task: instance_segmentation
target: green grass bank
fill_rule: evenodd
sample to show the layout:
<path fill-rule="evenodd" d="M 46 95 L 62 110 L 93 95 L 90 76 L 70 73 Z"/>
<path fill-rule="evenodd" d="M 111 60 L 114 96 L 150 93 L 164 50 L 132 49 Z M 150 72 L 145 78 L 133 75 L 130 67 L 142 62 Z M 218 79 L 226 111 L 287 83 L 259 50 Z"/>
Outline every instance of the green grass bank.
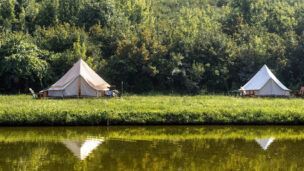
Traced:
<path fill-rule="evenodd" d="M 26 95 L 18 95 L 14 96 L 0 96 L 0 126 L 28 126 L 41 125 L 45 126 L 60 125 L 146 125 L 192 124 L 281 124 L 288 124 L 295 125 L 304 124 L 304 100 L 300 99 L 260 98 L 244 98 L 220 96 L 163 96 L 159 95 L 151 96 L 137 96 L 133 95 L 120 98 L 106 99 L 74 99 L 56 100 L 52 99 L 46 100 L 35 100 Z"/>

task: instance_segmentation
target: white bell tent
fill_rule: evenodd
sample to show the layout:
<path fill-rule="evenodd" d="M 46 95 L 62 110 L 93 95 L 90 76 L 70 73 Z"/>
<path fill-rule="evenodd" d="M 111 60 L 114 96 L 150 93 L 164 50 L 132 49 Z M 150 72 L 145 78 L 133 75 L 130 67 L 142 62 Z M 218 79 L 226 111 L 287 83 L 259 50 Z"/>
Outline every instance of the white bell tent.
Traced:
<path fill-rule="evenodd" d="M 104 95 L 104 91 L 109 90 L 110 85 L 97 74 L 81 59 L 76 63 L 75 63 L 73 67 L 60 79 L 48 89 L 48 96 L 51 97 L 72 97 L 74 96 L 81 97 L 79 96 L 97 97 Z"/>
<path fill-rule="evenodd" d="M 248 94 L 252 95 L 261 96 L 289 96 L 290 94 L 290 90 L 282 84 L 270 70 L 265 64 L 245 85 L 240 88 L 241 93 L 244 95 L 248 95 Z"/>

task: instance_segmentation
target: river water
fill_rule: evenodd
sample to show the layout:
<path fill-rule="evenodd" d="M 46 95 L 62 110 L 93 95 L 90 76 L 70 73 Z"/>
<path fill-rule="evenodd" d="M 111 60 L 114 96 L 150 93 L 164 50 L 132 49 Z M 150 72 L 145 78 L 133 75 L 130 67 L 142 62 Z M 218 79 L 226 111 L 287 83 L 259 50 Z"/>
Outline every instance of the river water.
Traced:
<path fill-rule="evenodd" d="M 162 170 L 166 171 L 170 170 L 174 171 L 195 170 L 304 170 L 304 127 L 272 126 L 152 126 L 146 127 L 136 126 L 122 126 L 120 127 L 50 127 L 0 128 L 0 170 L 95 170 L 107 170 L 105 171 L 120 170 L 124 171 L 133 170 Z"/>

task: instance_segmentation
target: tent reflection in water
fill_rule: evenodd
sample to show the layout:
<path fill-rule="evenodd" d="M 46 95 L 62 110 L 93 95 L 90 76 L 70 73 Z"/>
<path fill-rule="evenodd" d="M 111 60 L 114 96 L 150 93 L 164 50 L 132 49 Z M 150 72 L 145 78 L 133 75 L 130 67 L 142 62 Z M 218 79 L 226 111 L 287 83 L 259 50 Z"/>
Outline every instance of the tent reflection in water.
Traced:
<path fill-rule="evenodd" d="M 47 90 L 49 98 L 50 97 L 98 97 L 103 96 L 105 91 L 109 90 L 110 85 L 97 74 L 81 59 L 80 59 L 63 77 L 54 84 Z"/>
<path fill-rule="evenodd" d="M 245 85 L 240 88 L 240 91 L 242 95 L 246 95 L 265 96 L 289 96 L 290 94 L 290 90 L 282 84 L 270 70 L 265 64 Z"/>
<path fill-rule="evenodd" d="M 267 150 L 268 148 L 272 143 L 275 139 L 273 138 L 266 138 L 264 139 L 255 139 L 255 140 L 263 150 Z"/>
<path fill-rule="evenodd" d="M 81 141 L 75 141 L 67 140 L 62 142 L 75 156 L 81 160 L 83 160 L 87 157 L 88 157 L 90 153 L 100 145 L 105 140 L 101 139 L 87 139 L 89 140 Z"/>

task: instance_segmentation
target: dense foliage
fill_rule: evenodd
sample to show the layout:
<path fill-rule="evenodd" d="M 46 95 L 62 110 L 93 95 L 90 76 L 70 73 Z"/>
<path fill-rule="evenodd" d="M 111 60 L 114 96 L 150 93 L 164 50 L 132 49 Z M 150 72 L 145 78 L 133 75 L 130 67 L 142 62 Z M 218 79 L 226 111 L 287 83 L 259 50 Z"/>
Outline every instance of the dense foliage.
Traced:
<path fill-rule="evenodd" d="M 0 92 L 25 92 L 28 87 L 37 89 L 47 88 L 66 72 L 79 58 L 83 58 L 103 77 L 111 84 L 120 87 L 122 81 L 126 90 L 132 92 L 144 92 L 153 91 L 195 93 L 203 91 L 221 92 L 238 88 L 248 80 L 263 64 L 267 64 L 282 81 L 290 88 L 296 89 L 304 83 L 304 2 L 300 0 L 133 0 L 0 0 Z"/>
<path fill-rule="evenodd" d="M 126 96 L 122 98 L 104 99 L 86 99 L 80 100 L 76 99 L 58 100 L 33 100 L 30 96 L 19 95 L 15 96 L 0 96 L 0 125 L 9 125 L 13 126 L 30 125 L 103 125 L 148 124 L 230 124 L 290 124 L 295 125 L 300 124 L 304 124 L 304 108 L 302 99 L 283 99 L 240 98 L 224 96 L 161 96 L 157 95 L 153 96 Z"/>

